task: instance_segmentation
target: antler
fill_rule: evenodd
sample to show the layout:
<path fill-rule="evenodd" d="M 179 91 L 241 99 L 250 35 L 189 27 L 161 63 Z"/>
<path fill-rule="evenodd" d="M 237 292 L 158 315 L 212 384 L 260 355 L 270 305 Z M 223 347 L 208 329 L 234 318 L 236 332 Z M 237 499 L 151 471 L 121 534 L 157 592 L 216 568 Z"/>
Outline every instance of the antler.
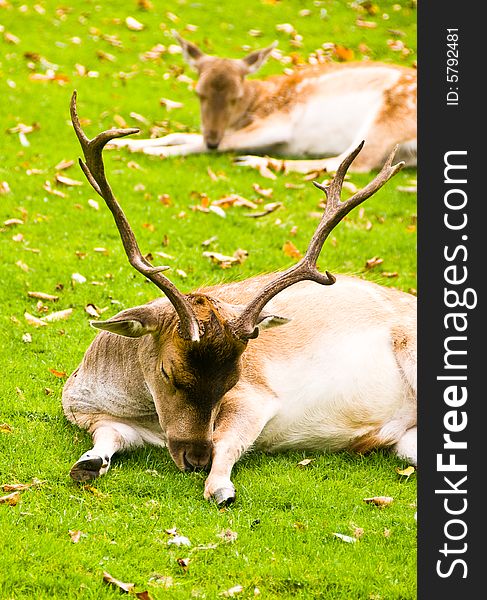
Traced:
<path fill-rule="evenodd" d="M 72 123 L 82 148 L 86 162 L 79 160 L 80 165 L 89 182 L 95 190 L 103 199 L 112 213 L 130 264 L 159 288 L 168 298 L 174 307 L 180 319 L 180 332 L 183 338 L 195 341 L 200 340 L 200 325 L 187 299 L 168 278 L 160 273 L 170 267 L 165 266 L 154 267 L 144 258 L 139 248 L 135 237 L 122 209 L 113 194 L 105 175 L 102 153 L 103 148 L 110 140 L 139 132 L 137 128 L 125 129 L 115 129 L 102 132 L 93 139 L 88 139 L 81 127 L 77 113 L 76 102 L 77 94 L 74 90 L 71 100 L 70 109 Z"/>
<path fill-rule="evenodd" d="M 298 263 L 282 273 L 264 287 L 260 294 L 249 303 L 239 317 L 232 324 L 233 332 L 239 337 L 252 337 L 260 314 L 265 305 L 276 295 L 287 287 L 304 280 L 311 280 L 324 285 L 331 285 L 336 281 L 335 277 L 327 271 L 323 274 L 318 271 L 316 264 L 323 245 L 332 230 L 350 211 L 375 193 L 396 173 L 404 166 L 404 161 L 392 166 L 397 146 L 392 151 L 378 175 L 364 188 L 342 203 L 340 198 L 344 179 L 348 169 L 355 158 L 363 148 L 364 142 L 363 142 L 343 160 L 329 186 L 323 186 L 317 182 L 313 182 L 315 186 L 322 190 L 327 196 L 326 208 L 319 224 L 311 240 L 305 255 Z"/>

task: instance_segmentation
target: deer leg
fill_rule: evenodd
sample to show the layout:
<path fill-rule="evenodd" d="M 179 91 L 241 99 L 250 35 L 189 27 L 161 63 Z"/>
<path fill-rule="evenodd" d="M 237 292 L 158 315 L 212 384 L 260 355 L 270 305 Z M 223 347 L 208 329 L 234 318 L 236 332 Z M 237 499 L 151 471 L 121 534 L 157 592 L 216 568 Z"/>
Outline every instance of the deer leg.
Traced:
<path fill-rule="evenodd" d="M 393 452 L 399 457 L 407 460 L 411 463 L 416 466 L 417 464 L 417 427 L 414 427 L 407 430 L 401 438 L 393 447 Z"/>
<path fill-rule="evenodd" d="M 106 473 L 110 466 L 112 456 L 119 451 L 144 445 L 144 438 L 139 429 L 124 423 L 108 420 L 99 421 L 89 429 L 92 434 L 94 444 L 91 450 L 83 454 L 70 470 L 70 476 L 77 481 L 88 481 L 93 479 Z"/>
<path fill-rule="evenodd" d="M 203 141 L 201 134 L 185 133 L 173 133 L 160 138 L 156 138 L 135 140 L 124 138 L 114 139 L 109 142 L 106 147 L 110 149 L 125 147 L 132 151 L 145 151 L 145 149 L 156 148 L 163 146 L 174 146 L 186 144 L 195 144 Z"/>
<path fill-rule="evenodd" d="M 241 396 L 223 400 L 222 408 L 217 419 L 213 440 L 214 445 L 210 472 L 205 482 L 204 498 L 208 500 L 213 499 L 219 506 L 233 502 L 236 496 L 235 488 L 230 478 L 232 469 L 234 465 L 245 451 L 252 446 L 266 424 L 276 413 L 277 407 L 276 402 L 268 396 L 257 395 L 251 391 L 245 393 L 245 411 L 241 407 Z"/>

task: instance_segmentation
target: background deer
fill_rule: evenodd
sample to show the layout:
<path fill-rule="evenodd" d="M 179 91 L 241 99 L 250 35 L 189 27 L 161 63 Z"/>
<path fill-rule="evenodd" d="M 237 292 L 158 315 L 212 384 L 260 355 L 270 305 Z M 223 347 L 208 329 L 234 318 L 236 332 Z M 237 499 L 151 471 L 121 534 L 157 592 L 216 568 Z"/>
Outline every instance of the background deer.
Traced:
<path fill-rule="evenodd" d="M 262 156 L 244 156 L 236 158 L 239 164 L 262 168 L 269 166 L 279 170 L 306 172 L 321 170 L 335 171 L 348 154 L 363 140 L 366 146 L 350 167 L 350 171 L 367 171 L 380 168 L 393 147 L 398 146 L 398 156 L 409 166 L 416 166 L 416 71 L 411 68 L 376 62 L 331 63 L 300 69 L 289 75 L 272 76 L 262 80 L 247 80 L 246 76 L 256 72 L 268 57 L 275 45 L 251 53 L 243 59 L 220 58 L 203 53 L 196 45 L 175 34 L 186 60 L 200 75 L 195 89 L 200 101 L 202 134 L 171 134 L 159 139 L 141 140 L 114 140 L 110 147 L 126 146 L 131 150 L 159 156 L 173 156 L 207 152 L 212 150 L 246 152 L 302 157 L 319 157 L 319 160 L 270 160 Z"/>
<path fill-rule="evenodd" d="M 63 391 L 63 408 L 68 419 L 92 433 L 94 446 L 73 465 L 70 476 L 82 482 L 107 473 L 113 453 L 149 443 L 167 447 L 174 462 L 182 470 L 209 468 L 203 495 L 222 503 L 235 499 L 235 490 L 230 478 L 233 465 L 251 446 L 262 450 L 305 449 L 330 451 L 347 450 L 364 451 L 388 445 L 400 456 L 416 462 L 416 300 L 411 295 L 351 277 L 321 273 L 315 265 L 326 238 L 343 217 L 383 186 L 404 164 L 392 165 L 393 151 L 374 180 L 343 203 L 340 198 L 344 177 L 362 144 L 344 160 L 328 188 L 315 183 L 327 196 L 326 208 L 303 259 L 284 272 L 258 276 L 245 281 L 205 288 L 183 295 L 161 272 L 168 267 L 153 267 L 140 252 L 133 233 L 107 181 L 101 152 L 109 141 L 138 131 L 131 129 L 105 131 L 89 141 L 79 125 L 74 92 L 71 103 L 71 118 L 87 163 L 79 161 L 86 177 L 112 212 L 130 263 L 167 295 L 141 306 L 127 309 L 108 320 L 91 323 L 102 332 L 94 339 L 77 370 L 68 378 Z"/>

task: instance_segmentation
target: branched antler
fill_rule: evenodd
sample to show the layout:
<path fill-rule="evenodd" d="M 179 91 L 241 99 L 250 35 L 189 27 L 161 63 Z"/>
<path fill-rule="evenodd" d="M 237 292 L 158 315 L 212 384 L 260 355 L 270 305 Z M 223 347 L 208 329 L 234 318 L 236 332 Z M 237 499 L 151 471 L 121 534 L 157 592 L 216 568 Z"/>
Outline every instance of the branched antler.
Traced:
<path fill-rule="evenodd" d="M 341 192 L 345 176 L 349 167 L 355 158 L 363 148 L 364 142 L 363 142 L 343 160 L 329 186 L 323 186 L 317 182 L 313 182 L 315 186 L 324 191 L 327 197 L 326 208 L 319 224 L 311 240 L 305 255 L 298 263 L 280 274 L 265 287 L 246 307 L 240 316 L 232 324 L 232 329 L 237 337 L 252 337 L 256 325 L 260 314 L 265 305 L 276 295 L 288 287 L 303 280 L 311 280 L 324 285 L 332 285 L 335 281 L 335 277 L 326 270 L 324 274 L 317 270 L 317 261 L 324 243 L 332 230 L 350 211 L 371 196 L 404 166 L 404 161 L 392 166 L 397 147 L 392 151 L 378 175 L 365 187 L 346 201 L 341 202 Z"/>
<path fill-rule="evenodd" d="M 135 237 L 122 209 L 113 194 L 105 175 L 102 153 L 104 147 L 110 140 L 139 132 L 137 128 L 125 129 L 115 129 L 102 132 L 91 140 L 86 136 L 81 127 L 77 113 L 76 103 L 77 95 L 76 90 L 72 95 L 70 107 L 71 118 L 73 126 L 82 148 L 86 162 L 79 160 L 80 165 L 89 182 L 95 190 L 103 199 L 112 213 L 130 264 L 163 291 L 173 305 L 180 319 L 180 332 L 183 338 L 195 341 L 200 339 L 200 325 L 188 300 L 169 279 L 160 273 L 170 267 L 165 266 L 154 267 L 145 259 L 140 250 Z"/>

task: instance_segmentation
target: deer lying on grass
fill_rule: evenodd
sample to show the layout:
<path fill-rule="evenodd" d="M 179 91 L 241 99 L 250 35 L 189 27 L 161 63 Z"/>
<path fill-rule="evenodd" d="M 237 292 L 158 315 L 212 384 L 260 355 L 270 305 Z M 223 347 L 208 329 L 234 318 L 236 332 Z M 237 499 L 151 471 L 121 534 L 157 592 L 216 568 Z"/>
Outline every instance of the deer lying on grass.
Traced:
<path fill-rule="evenodd" d="M 89 141 L 79 125 L 74 92 L 71 104 L 71 117 L 87 163 L 79 162 L 88 180 L 112 212 L 131 265 L 163 291 L 166 297 L 123 311 L 108 320 L 91 323 L 102 331 L 93 341 L 77 370 L 68 378 L 63 391 L 63 409 L 68 419 L 91 432 L 95 445 L 72 466 L 71 478 L 84 482 L 107 472 L 113 453 L 147 444 L 167 446 L 174 462 L 182 471 L 210 467 L 203 495 L 223 504 L 236 498 L 230 476 L 233 465 L 250 447 L 271 451 L 290 449 L 367 451 L 377 447 L 392 447 L 398 455 L 416 462 L 416 420 L 415 297 L 356 278 L 318 272 L 316 265 L 322 246 L 333 228 L 355 207 L 378 191 L 404 164 L 392 165 L 393 151 L 377 176 L 364 188 L 343 203 L 340 198 L 344 177 L 362 144 L 343 161 L 329 187 L 314 184 L 327 194 L 326 208 L 303 259 L 284 272 L 258 276 L 245 281 L 205 288 L 183 295 L 161 272 L 169 267 L 154 267 L 142 256 L 133 233 L 107 181 L 101 151 L 110 140 L 134 133 L 137 129 L 109 130 Z"/>
<path fill-rule="evenodd" d="M 393 147 L 399 145 L 398 156 L 410 166 L 416 165 L 416 71 L 411 68 L 375 62 L 329 63 L 297 70 L 291 75 L 279 75 L 260 80 L 247 80 L 246 76 L 256 71 L 265 61 L 276 44 L 251 53 L 243 59 L 227 59 L 206 55 L 194 44 L 181 38 L 175 33 L 187 61 L 200 75 L 195 89 L 200 99 L 202 134 L 171 134 L 161 138 L 145 140 L 119 140 L 111 142 L 110 147 L 126 146 L 131 150 L 164 157 L 207 152 L 213 150 L 275 154 L 299 157 L 319 157 L 319 160 L 277 160 L 259 156 L 236 157 L 239 164 L 265 169 L 269 166 L 277 170 L 307 172 L 325 170 L 334 171 L 362 139 L 366 141 L 364 149 L 352 164 L 350 171 L 362 172 L 380 168 Z"/>

